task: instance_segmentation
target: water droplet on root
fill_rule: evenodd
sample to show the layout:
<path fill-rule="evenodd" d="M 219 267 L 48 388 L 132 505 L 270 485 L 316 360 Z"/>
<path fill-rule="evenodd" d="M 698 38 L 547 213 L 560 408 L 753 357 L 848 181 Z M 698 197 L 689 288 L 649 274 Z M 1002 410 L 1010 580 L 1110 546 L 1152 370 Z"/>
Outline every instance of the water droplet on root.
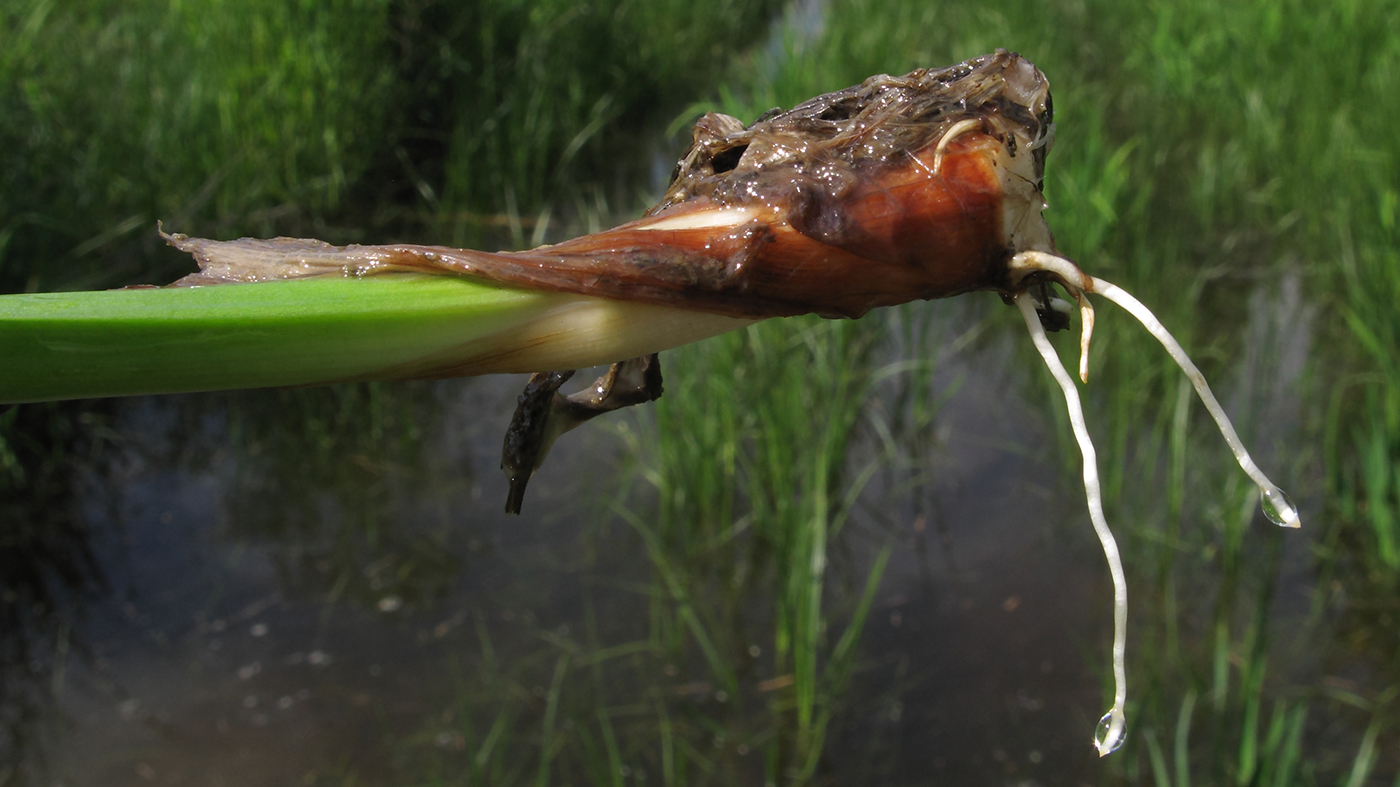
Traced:
<path fill-rule="evenodd" d="M 1296 528 L 1300 526 L 1300 520 L 1296 508 L 1291 500 L 1282 490 L 1277 488 L 1267 489 L 1261 488 L 1261 506 L 1264 513 L 1269 520 L 1275 524 L 1284 527 Z"/>
<path fill-rule="evenodd" d="M 1100 756 L 1104 756 L 1118 750 L 1123 744 L 1126 737 L 1123 730 L 1124 723 L 1120 721 L 1118 728 L 1114 730 L 1114 723 L 1115 713 L 1111 709 L 1099 721 L 1096 727 L 1094 737 L 1094 745 Z"/>

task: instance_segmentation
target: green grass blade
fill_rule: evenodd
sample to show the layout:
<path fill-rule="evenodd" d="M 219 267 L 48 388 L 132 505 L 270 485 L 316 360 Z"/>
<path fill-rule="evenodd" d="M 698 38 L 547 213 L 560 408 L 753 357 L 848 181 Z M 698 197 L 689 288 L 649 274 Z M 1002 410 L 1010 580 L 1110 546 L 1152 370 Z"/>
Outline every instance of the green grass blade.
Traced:
<path fill-rule="evenodd" d="M 608 779 L 604 783 L 618 787 L 622 787 L 623 776 L 621 755 L 607 709 L 599 707 L 596 711 L 608 760 Z"/>
<path fill-rule="evenodd" d="M 7 402 L 305 384 L 371 378 L 446 349 L 468 337 L 496 332 L 529 314 L 532 295 L 450 279 L 384 279 L 329 279 L 228 286 L 0 296 L 0 401 Z"/>
<path fill-rule="evenodd" d="M 547 695 L 542 731 L 540 754 L 536 782 L 537 787 L 545 787 L 549 782 L 551 762 L 557 753 L 556 742 L 556 724 L 559 701 L 570 657 L 566 654 L 560 656 L 557 660 L 550 689 Z"/>
<path fill-rule="evenodd" d="M 1155 731 L 1150 728 L 1144 731 L 1143 737 L 1148 751 L 1149 761 L 1154 779 L 1153 783 L 1159 787 L 1173 787 L 1166 767 L 1165 760 L 1161 747 L 1157 740 Z"/>
<path fill-rule="evenodd" d="M 1182 702 L 1180 707 L 1175 730 L 1174 753 L 1174 766 L 1176 770 L 1176 778 L 1175 787 L 1190 787 L 1191 782 L 1190 765 L 1190 746 L 1189 742 L 1192 717 L 1197 696 L 1194 690 L 1188 692 Z"/>
<path fill-rule="evenodd" d="M 1361 787 L 1365 784 L 1379 754 L 1376 748 L 1376 742 L 1382 726 L 1382 720 L 1380 716 L 1376 716 L 1367 728 L 1364 734 L 1357 753 L 1347 782 L 1345 787 Z"/>
<path fill-rule="evenodd" d="M 504 288 L 460 277 L 392 275 L 360 278 L 333 278 L 189 288 L 164 288 L 0 296 L 0 403 L 241 388 L 306 385 L 370 379 L 402 379 L 584 367 L 644 355 L 748 324 L 741 320 L 659 307 L 571 295 Z"/>

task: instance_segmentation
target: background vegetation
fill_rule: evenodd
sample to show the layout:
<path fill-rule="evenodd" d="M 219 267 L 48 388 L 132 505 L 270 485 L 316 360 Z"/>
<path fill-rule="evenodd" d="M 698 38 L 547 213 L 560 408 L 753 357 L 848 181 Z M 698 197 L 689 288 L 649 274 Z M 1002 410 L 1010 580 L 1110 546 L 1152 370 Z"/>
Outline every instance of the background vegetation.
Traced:
<path fill-rule="evenodd" d="M 1399 771 L 1400 626 L 1400 226 L 1400 8 L 1382 0 L 1212 2 L 1196 0 L 934 3 L 913 0 L 802 2 L 480 2 L 464 8 L 430 0 L 247 3 L 17 0 L 0 11 L 0 292 L 74 289 L 169 281 L 187 264 L 152 238 L 155 218 L 192 235 L 317 235 L 328 239 L 524 245 L 634 214 L 660 189 L 691 116 L 708 107 L 746 118 L 876 74 L 949 63 L 1003 46 L 1023 53 L 1051 77 L 1059 131 L 1048 169 L 1049 218 L 1064 253 L 1149 302 L 1226 393 L 1245 437 L 1303 508 L 1309 550 L 1300 554 L 1253 515 L 1256 503 L 1163 355 L 1104 308 L 1088 395 L 1111 501 L 1110 519 L 1122 533 L 1135 604 L 1131 743 L 1103 767 L 1122 784 L 1387 784 Z M 459 689 L 460 760 L 413 739 L 401 743 L 395 772 L 426 783 L 546 783 L 567 772 L 588 783 L 623 783 L 622 763 L 647 763 L 663 784 L 856 781 L 872 763 L 823 761 L 831 720 L 849 706 L 862 629 L 888 553 L 908 534 L 870 512 L 929 479 L 907 445 L 928 445 L 941 391 L 931 390 L 937 333 L 918 304 L 856 322 L 767 324 L 671 354 L 666 397 L 622 432 L 637 456 L 633 483 L 600 496 L 593 516 L 626 525 L 651 560 L 637 591 L 649 601 L 647 626 L 622 644 L 594 632 L 502 659 L 485 629 Z M 62 533 L 84 531 L 84 518 L 63 509 L 73 457 L 109 444 L 113 404 L 25 407 L 0 416 L 0 583 L 52 606 L 101 589 L 64 568 L 93 559 Z M 358 445 L 423 441 L 407 403 L 422 404 L 423 387 L 355 386 L 236 406 L 244 445 L 311 440 L 314 467 L 330 467 Z M 677 708 L 653 676 L 679 661 L 731 700 Z M 1078 460 L 1049 382 L 1036 372 L 1021 380 L 1060 436 L 1064 484 L 1074 485 Z M 324 537 L 354 578 L 385 548 L 364 523 Z M 1310 609 L 1280 612 L 1275 594 L 1290 580 L 1310 587 Z M 744 677 L 758 660 L 789 683 L 757 692 Z M 247 517 L 321 527 L 312 507 Z M 762 756 L 760 767 L 710 742 L 730 736 Z M 543 670 L 544 702 L 521 702 L 517 688 Z M 441 584 L 452 566 L 402 557 Z M 27 646 L 6 638 L 9 664 L 29 662 Z M 5 605 L 16 631 L 33 605 Z M 912 765 L 887 780 L 916 783 Z"/>

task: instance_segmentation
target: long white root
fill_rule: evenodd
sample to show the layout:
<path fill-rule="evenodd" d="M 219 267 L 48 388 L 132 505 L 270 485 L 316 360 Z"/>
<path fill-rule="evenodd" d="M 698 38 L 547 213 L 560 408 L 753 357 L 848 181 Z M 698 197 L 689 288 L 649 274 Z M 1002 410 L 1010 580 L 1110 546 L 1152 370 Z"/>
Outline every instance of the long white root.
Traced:
<path fill-rule="evenodd" d="M 1208 411 L 1211 415 L 1241 468 L 1259 487 L 1266 515 L 1279 526 L 1298 528 L 1301 524 L 1297 510 L 1282 490 L 1270 481 L 1251 458 L 1227 416 L 1203 376 L 1178 342 L 1144 305 L 1125 290 L 1107 281 L 1084 274 L 1092 292 L 1097 292 L 1127 310 L 1161 343 L 1191 382 Z"/>
<path fill-rule="evenodd" d="M 1016 284 L 1035 271 L 1052 274 L 1078 300 L 1083 318 L 1081 341 L 1080 376 L 1087 383 L 1088 355 L 1095 315 L 1084 294 L 1099 293 L 1128 311 L 1159 341 L 1188 378 L 1217 425 L 1241 468 L 1258 485 L 1265 515 L 1279 526 L 1300 528 L 1298 511 L 1283 491 L 1267 478 L 1250 456 L 1202 374 L 1176 340 L 1148 308 L 1123 289 L 1107 281 L 1088 275 L 1067 259 L 1046 252 L 1028 251 L 1015 255 L 1010 264 Z M 1125 657 L 1127 600 L 1125 579 L 1118 548 L 1104 517 L 1095 454 L 1075 384 L 1048 340 L 1029 294 L 1023 291 L 1015 299 L 1040 354 L 1063 391 L 1073 429 L 1083 455 L 1085 488 L 1091 520 L 1101 543 L 1110 568 L 1115 591 L 1113 661 L 1115 689 L 1113 708 L 1101 719 L 1095 731 L 1094 746 L 1102 757 L 1122 745 L 1125 728 L 1124 706 L 1126 699 Z"/>
<path fill-rule="evenodd" d="M 1015 298 L 1037 349 L 1064 394 L 1071 423 L 1083 457 L 1083 476 L 1090 517 L 1108 562 L 1114 588 L 1114 636 L 1112 654 L 1115 690 L 1113 706 L 1098 724 L 1093 744 L 1102 757 L 1121 747 L 1125 732 L 1126 672 L 1125 664 L 1127 609 L 1126 580 L 1117 544 L 1104 516 L 1095 449 L 1088 431 L 1080 399 L 1073 379 L 1062 363 L 1048 339 L 1029 295 L 1023 293 Z"/>
<path fill-rule="evenodd" d="M 1241 468 L 1259 488 L 1265 514 L 1277 525 L 1293 528 L 1301 527 L 1298 511 L 1285 493 L 1266 476 L 1252 459 L 1203 376 L 1181 346 L 1149 309 L 1129 293 L 1112 283 L 1085 273 L 1069 260 L 1046 252 L 1028 251 L 1014 256 L 1009 267 L 1023 276 L 1035 271 L 1044 271 L 1054 274 L 1067 289 L 1083 302 L 1083 294 L 1087 292 L 1100 294 L 1127 310 L 1159 341 L 1190 381 L 1215 422 Z M 1082 341 L 1081 375 L 1086 374 L 1088 347 L 1087 331 L 1093 329 L 1091 320 L 1085 323 L 1086 335 Z"/>

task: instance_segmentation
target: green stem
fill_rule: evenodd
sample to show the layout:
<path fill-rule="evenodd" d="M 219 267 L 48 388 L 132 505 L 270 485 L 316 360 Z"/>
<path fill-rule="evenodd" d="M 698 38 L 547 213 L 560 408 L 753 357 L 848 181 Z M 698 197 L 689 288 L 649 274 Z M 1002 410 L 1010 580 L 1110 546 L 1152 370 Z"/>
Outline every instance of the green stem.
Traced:
<path fill-rule="evenodd" d="M 743 320 L 574 295 L 505 288 L 456 276 L 383 275 L 360 278 L 324 278 L 254 284 L 0 296 L 0 403 L 273 386 L 294 386 L 369 379 L 404 379 L 586 367 L 654 352 L 748 324 Z"/>

